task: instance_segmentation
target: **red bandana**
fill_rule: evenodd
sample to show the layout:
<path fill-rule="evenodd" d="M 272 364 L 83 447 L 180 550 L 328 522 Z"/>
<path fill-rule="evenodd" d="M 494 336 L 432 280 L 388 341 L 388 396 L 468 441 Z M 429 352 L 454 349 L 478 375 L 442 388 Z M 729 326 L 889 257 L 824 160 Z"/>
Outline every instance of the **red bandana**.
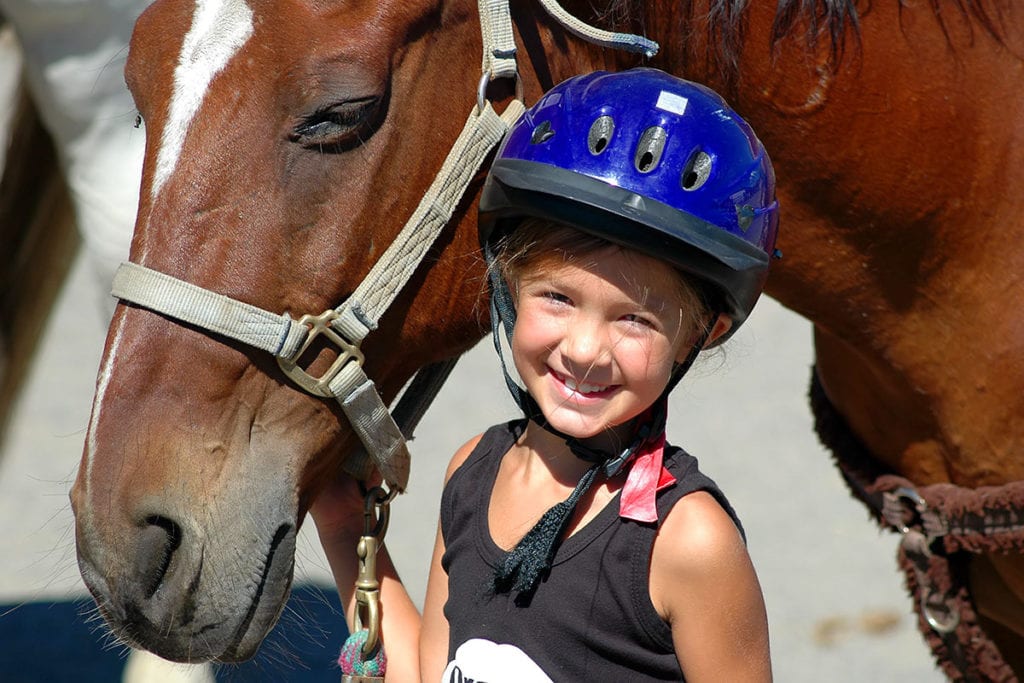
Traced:
<path fill-rule="evenodd" d="M 663 465 L 665 436 L 663 432 L 658 438 L 644 443 L 638 451 L 630 469 L 620 497 L 620 517 L 641 522 L 651 523 L 657 521 L 656 500 L 657 492 L 675 483 L 676 479 Z"/>

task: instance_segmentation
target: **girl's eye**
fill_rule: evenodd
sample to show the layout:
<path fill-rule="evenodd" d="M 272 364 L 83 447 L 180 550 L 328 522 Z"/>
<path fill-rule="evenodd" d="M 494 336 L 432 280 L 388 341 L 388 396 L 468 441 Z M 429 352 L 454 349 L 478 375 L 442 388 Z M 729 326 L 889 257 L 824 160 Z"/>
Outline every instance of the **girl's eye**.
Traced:
<path fill-rule="evenodd" d="M 656 329 L 656 325 L 651 319 L 639 314 L 628 314 L 623 316 L 623 320 L 627 322 L 653 329 Z"/>
<path fill-rule="evenodd" d="M 547 291 L 540 295 L 544 298 L 554 302 L 563 303 L 571 303 L 570 297 L 555 291 Z"/>

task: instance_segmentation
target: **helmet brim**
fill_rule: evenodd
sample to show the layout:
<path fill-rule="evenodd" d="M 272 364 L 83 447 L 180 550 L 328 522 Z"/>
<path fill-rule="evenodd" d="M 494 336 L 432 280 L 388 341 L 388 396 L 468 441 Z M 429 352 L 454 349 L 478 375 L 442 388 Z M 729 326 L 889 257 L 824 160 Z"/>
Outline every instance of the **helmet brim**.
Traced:
<path fill-rule="evenodd" d="M 730 336 L 748 316 L 761 292 L 768 272 L 769 258 L 763 250 L 695 216 L 601 180 L 543 163 L 513 159 L 497 159 L 492 167 L 480 199 L 480 238 L 482 244 L 493 242 L 525 217 L 541 218 L 564 224 L 670 263 L 678 269 L 711 285 L 720 295 L 725 308 L 722 312 L 733 320 Z"/>

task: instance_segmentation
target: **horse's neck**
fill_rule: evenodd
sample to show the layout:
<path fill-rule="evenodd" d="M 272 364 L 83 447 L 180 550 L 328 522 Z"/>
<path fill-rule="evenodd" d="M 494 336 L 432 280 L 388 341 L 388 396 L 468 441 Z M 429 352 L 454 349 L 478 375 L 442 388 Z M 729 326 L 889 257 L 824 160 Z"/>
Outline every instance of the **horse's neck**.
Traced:
<path fill-rule="evenodd" d="M 947 251 L 947 262 L 931 274 L 911 270 L 899 259 L 872 265 L 871 273 L 863 267 L 864 259 L 849 262 L 860 267 L 860 274 L 846 270 L 843 286 L 833 290 L 832 311 L 816 314 L 816 360 L 829 396 L 872 452 L 919 485 L 949 480 L 964 486 L 995 485 L 1024 478 L 1024 433 L 1018 417 L 1024 409 L 1024 361 L 1024 332 L 1013 302 L 1024 299 L 1024 286 L 1016 275 L 1024 265 L 1020 250 L 1011 240 L 989 242 L 990 256 L 979 259 L 956 253 L 971 251 L 969 244 L 937 238 L 931 246 Z M 875 280 L 878 276 L 906 278 L 908 287 L 899 300 L 884 297 L 884 285 Z M 841 269 L 816 284 L 826 290 L 843 276 Z M 1008 236 L 1021 232 L 1010 224 L 1004 224 Z M 966 225 L 983 228 L 981 220 Z M 959 239 L 972 238 L 965 230 Z"/>
<path fill-rule="evenodd" d="M 526 85 L 527 105 L 532 104 L 545 91 L 569 77 L 596 70 L 619 70 L 642 64 L 641 58 L 625 51 L 598 47 L 578 38 L 567 36 L 566 29 L 547 13 L 538 1 L 514 3 L 512 9 L 520 51 L 519 68 Z M 626 10 L 636 3 L 626 0 L 605 0 L 601 2 L 566 0 L 560 3 L 569 14 L 586 23 L 602 29 L 646 35 L 640 13 Z"/>
<path fill-rule="evenodd" d="M 846 58 L 835 73 L 828 68 L 829 43 L 810 53 L 802 36 L 795 34 L 780 43 L 770 59 L 765 39 L 774 17 L 768 4 L 752 5 L 733 102 L 751 122 L 774 156 L 783 213 L 780 246 L 785 255 L 769 280 L 770 293 L 816 323 L 817 364 L 829 396 L 872 452 L 920 485 L 946 480 L 969 487 L 1024 479 L 1024 430 L 1016 417 L 1024 410 L 1024 332 L 1010 303 L 1024 298 L 1024 286 L 1017 274 L 1024 266 L 1019 198 L 1004 189 L 1024 184 L 1024 156 L 1012 123 L 1024 113 L 1024 99 L 1012 95 L 1024 44 L 1024 12 L 1015 5 L 1003 19 L 1002 45 L 968 18 L 945 24 L 945 35 L 927 7 L 916 10 L 911 23 L 896 5 L 879 5 L 864 17 L 856 46 L 848 39 Z M 897 96 L 905 89 L 920 93 L 915 99 Z"/>
<path fill-rule="evenodd" d="M 828 43 L 809 54 L 803 35 L 795 34 L 779 45 L 773 60 L 766 41 L 774 17 L 769 3 L 752 4 L 733 103 L 763 139 L 775 163 L 782 214 L 779 246 L 784 254 L 768 281 L 769 293 L 816 324 L 818 363 L 829 396 L 872 452 L 922 484 L 949 480 L 967 487 L 1024 478 L 1024 431 L 1015 417 L 1024 411 L 1024 333 L 1011 303 L 1024 297 L 1018 274 L 1024 266 L 1019 198 L 1008 189 L 1024 184 L 1024 154 L 1010 122 L 1024 114 L 1024 101 L 1010 83 L 1019 78 L 1019 60 L 984 33 L 962 22 L 950 22 L 946 38 L 927 7 L 915 12 L 912 24 L 896 4 L 879 3 L 862 19 L 859 50 L 850 47 L 839 71 L 828 70 Z M 1006 18 L 1006 41 L 1019 55 L 1024 39 L 1023 9 Z"/>

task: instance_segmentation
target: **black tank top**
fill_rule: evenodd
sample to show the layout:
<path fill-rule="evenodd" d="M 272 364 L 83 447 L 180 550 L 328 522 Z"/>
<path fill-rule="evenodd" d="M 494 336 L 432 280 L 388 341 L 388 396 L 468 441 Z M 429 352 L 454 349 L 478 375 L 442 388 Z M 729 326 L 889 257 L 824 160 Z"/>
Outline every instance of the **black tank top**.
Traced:
<path fill-rule="evenodd" d="M 550 574 L 541 582 L 528 606 L 517 606 L 512 595 L 488 591 L 494 568 L 505 553 L 490 536 L 487 511 L 500 462 L 526 426 L 522 420 L 491 427 L 443 490 L 441 509 L 441 527 L 446 549 L 441 563 L 448 576 L 449 593 L 444 612 L 450 626 L 449 663 L 442 683 L 513 681 L 601 682 L 684 681 L 674 650 L 670 626 L 659 616 L 650 599 L 648 581 L 650 557 L 657 526 L 619 518 L 618 494 L 588 523 L 560 544 Z M 675 502 L 689 493 L 703 489 L 713 495 L 741 529 L 735 513 L 713 481 L 699 472 L 696 459 L 676 447 L 666 447 L 664 464 L 677 479 L 676 484 L 659 492 L 657 500 L 658 519 L 663 520 Z"/>

